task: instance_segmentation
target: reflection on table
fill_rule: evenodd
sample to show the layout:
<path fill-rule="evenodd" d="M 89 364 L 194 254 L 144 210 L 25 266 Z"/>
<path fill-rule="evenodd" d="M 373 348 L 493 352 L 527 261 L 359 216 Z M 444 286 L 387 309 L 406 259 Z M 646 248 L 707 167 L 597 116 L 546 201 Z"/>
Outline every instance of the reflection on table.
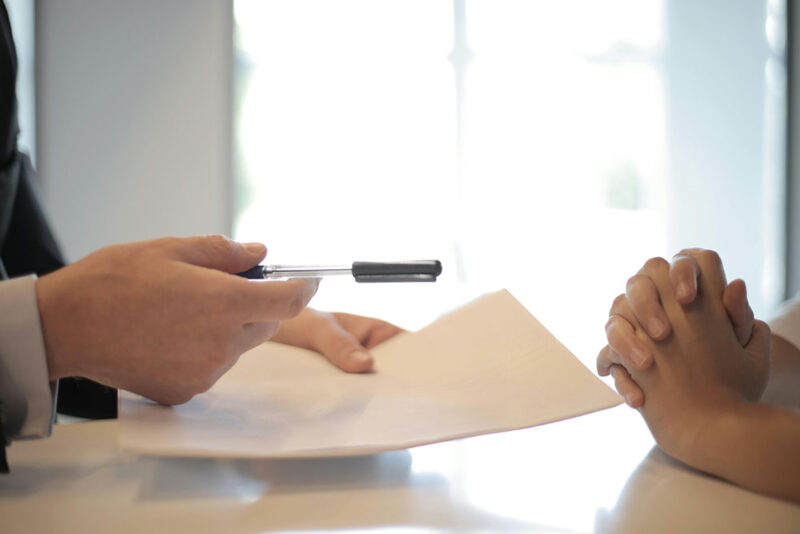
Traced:
<path fill-rule="evenodd" d="M 634 411 L 621 407 L 604 412 L 530 429 L 363 457 L 291 460 L 258 460 L 182 459 L 135 456 L 117 452 L 115 421 L 59 425 L 50 440 L 16 443 L 8 450 L 13 473 L 0 479 L 0 511 L 4 532 L 87 532 L 87 528 L 120 532 L 259 532 L 270 531 L 401 532 L 408 533 L 445 531 L 650 533 L 659 532 L 797 532 L 800 528 L 800 507 L 758 495 L 689 469 L 665 456 L 657 447 Z"/>

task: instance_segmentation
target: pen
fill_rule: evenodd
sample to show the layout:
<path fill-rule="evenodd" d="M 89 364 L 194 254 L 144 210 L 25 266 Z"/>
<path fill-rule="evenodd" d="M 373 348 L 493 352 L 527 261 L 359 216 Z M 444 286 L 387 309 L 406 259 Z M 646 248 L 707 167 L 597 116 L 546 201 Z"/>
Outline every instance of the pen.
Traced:
<path fill-rule="evenodd" d="M 249 270 L 238 273 L 236 275 L 251 279 L 304 278 L 313 278 L 334 275 L 352 275 L 356 282 L 365 283 L 410 282 L 434 282 L 441 273 L 442 269 L 441 262 L 437 260 L 423 260 L 419 261 L 381 262 L 372 262 L 356 261 L 350 266 L 300 266 L 278 265 L 257 265 Z"/>

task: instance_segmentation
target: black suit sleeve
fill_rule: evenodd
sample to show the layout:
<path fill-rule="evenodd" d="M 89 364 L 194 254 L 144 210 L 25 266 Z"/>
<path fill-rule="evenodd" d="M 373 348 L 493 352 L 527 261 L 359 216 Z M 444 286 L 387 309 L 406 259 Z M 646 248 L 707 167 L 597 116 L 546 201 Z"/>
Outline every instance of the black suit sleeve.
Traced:
<path fill-rule="evenodd" d="M 0 252 L 8 277 L 14 277 L 34 273 L 41 276 L 64 266 L 64 261 L 60 250 L 47 222 L 33 184 L 33 171 L 29 158 L 25 155 L 17 152 L 10 170 L 17 176 L 3 176 L 10 182 L 16 182 L 16 187 L 8 186 L 16 194 L 11 199 L 9 212 L 2 214 L 8 216 L 7 232 L 4 240 L 0 241 Z"/>

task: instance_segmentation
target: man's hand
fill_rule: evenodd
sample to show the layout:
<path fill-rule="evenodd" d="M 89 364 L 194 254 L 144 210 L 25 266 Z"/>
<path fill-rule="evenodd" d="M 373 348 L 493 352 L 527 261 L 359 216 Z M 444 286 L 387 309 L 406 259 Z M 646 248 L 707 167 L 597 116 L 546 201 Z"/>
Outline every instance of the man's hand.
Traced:
<path fill-rule="evenodd" d="M 626 399 L 627 404 L 635 408 L 642 407 L 645 399 L 641 389 L 630 376 L 631 371 L 648 369 L 652 363 L 652 355 L 634 334 L 633 323 L 641 325 L 643 330 L 651 339 L 662 340 L 669 336 L 673 328 L 661 304 L 655 283 L 648 275 L 648 264 L 660 259 L 651 259 L 638 273 L 629 279 L 626 288 L 626 293 L 616 298 L 610 311 L 606 329 L 609 344 L 600 351 L 597 360 L 598 373 L 602 376 L 612 375 L 617 389 Z M 676 301 L 685 306 L 693 302 L 698 294 L 698 282 L 701 276 L 701 264 L 718 263 L 721 271 L 721 264 L 716 252 L 700 249 L 684 249 L 673 257 L 669 270 L 669 281 Z M 753 327 L 753 313 L 747 300 L 745 283 L 736 279 L 724 289 L 723 302 L 738 339 L 743 347 L 748 343 Z M 725 280 L 723 271 L 720 276 Z"/>
<path fill-rule="evenodd" d="M 239 244 L 219 235 L 190 238 L 168 238 L 113 246 L 102 249 L 71 265 L 40 278 L 36 285 L 50 380 L 68 376 L 83 376 L 105 384 L 129 390 L 164 404 L 179 404 L 208 389 L 234 364 L 242 353 L 268 339 L 278 330 L 279 321 L 299 315 L 317 290 L 319 280 L 292 280 L 280 282 L 250 281 L 231 274 L 248 269 L 265 257 L 267 248 L 260 244 Z"/>
<path fill-rule="evenodd" d="M 272 341 L 309 349 L 320 353 L 340 369 L 349 372 L 359 373 L 371 371 L 375 360 L 367 350 L 404 331 L 395 325 L 378 319 L 342 313 L 327 313 L 307 308 L 296 318 L 282 322 Z"/>

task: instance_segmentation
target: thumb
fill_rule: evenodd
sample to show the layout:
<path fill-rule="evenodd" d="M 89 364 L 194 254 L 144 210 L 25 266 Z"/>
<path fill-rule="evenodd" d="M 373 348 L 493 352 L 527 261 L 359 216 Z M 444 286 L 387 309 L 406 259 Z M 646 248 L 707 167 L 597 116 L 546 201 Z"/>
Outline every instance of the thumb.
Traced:
<path fill-rule="evenodd" d="M 266 255 L 266 247 L 259 243 L 251 243 L 241 244 L 221 235 L 211 235 L 186 238 L 177 238 L 172 242 L 174 256 L 180 260 L 195 265 L 230 273 L 237 273 L 248 269 L 259 263 Z"/>

